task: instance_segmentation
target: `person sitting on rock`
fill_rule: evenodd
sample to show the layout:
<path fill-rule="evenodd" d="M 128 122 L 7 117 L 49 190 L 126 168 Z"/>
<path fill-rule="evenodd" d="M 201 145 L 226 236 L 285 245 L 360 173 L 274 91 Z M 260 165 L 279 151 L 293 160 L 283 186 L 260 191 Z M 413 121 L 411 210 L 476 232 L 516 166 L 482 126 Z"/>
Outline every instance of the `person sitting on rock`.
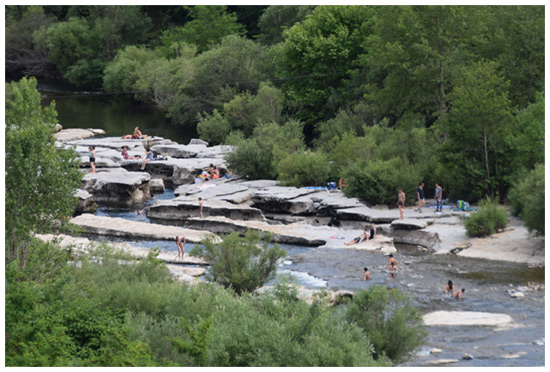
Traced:
<path fill-rule="evenodd" d="M 453 298 L 457 299 L 461 299 L 463 297 L 461 297 L 462 295 L 465 291 L 464 287 L 463 289 L 462 287 L 461 291 L 457 291 L 457 292 L 453 294 Z"/>
<path fill-rule="evenodd" d="M 368 267 L 365 267 L 364 269 L 364 273 L 362 277 L 363 281 L 367 280 L 371 280 L 370 279 L 371 272 L 368 269 Z"/>
<path fill-rule="evenodd" d="M 147 162 L 153 160 L 153 154 L 151 150 L 150 149 L 146 149 L 146 157 L 143 159 L 142 164 L 140 170 L 144 170 Z"/>
<path fill-rule="evenodd" d="M 125 160 L 136 159 L 141 159 L 141 156 L 137 155 L 138 156 L 130 156 L 128 153 L 128 148 L 125 146 L 123 146 L 122 150 L 121 155 Z"/>
<path fill-rule="evenodd" d="M 452 281 L 453 280 L 448 280 L 448 282 L 443 291 L 443 293 L 451 293 L 449 294 L 454 295 L 455 291 L 454 285 Z"/>

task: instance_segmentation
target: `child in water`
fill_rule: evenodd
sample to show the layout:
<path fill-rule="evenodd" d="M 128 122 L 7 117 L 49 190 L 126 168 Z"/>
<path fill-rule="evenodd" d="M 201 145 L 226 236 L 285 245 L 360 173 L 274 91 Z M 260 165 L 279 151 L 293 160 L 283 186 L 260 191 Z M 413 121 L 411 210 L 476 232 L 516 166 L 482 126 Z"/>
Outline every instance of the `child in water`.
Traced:
<path fill-rule="evenodd" d="M 369 270 L 368 272 L 368 267 L 365 267 L 364 269 L 364 273 L 362 277 L 362 279 L 363 281 L 368 280 L 370 280 L 370 276 L 371 272 Z"/>
<path fill-rule="evenodd" d="M 391 278 L 396 278 L 396 276 L 397 272 L 395 271 L 401 272 L 401 270 L 396 266 L 395 262 L 392 261 L 391 264 L 386 267 L 387 269 L 388 267 L 390 271 L 389 276 Z"/>
<path fill-rule="evenodd" d="M 457 292 L 453 294 L 453 298 L 457 299 L 461 299 L 462 294 L 466 291 L 464 290 L 466 289 L 462 288 L 461 291 L 457 291 Z"/>

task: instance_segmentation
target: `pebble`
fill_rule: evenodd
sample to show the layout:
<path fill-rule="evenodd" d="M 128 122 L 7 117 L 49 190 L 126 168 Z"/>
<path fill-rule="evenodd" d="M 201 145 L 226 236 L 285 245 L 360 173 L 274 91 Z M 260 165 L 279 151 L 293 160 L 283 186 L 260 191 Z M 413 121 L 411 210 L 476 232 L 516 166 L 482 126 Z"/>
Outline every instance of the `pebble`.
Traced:
<path fill-rule="evenodd" d="M 466 353 L 464 355 L 463 353 L 462 359 L 467 360 L 471 360 L 475 358 L 470 354 Z"/>

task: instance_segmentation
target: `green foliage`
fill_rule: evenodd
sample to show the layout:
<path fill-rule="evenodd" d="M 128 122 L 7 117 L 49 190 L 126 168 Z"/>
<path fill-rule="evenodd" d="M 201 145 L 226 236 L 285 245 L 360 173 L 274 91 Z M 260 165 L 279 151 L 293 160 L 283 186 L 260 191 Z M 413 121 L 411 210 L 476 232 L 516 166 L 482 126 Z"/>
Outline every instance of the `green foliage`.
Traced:
<path fill-rule="evenodd" d="M 273 179 L 277 178 L 277 165 L 279 161 L 290 153 L 306 150 L 303 137 L 303 125 L 299 122 L 291 119 L 282 126 L 272 123 L 267 124 L 263 123 L 258 125 L 254 130 L 252 137 L 248 139 L 244 139 L 240 138 L 236 143 L 230 143 L 238 146 L 237 150 L 228 154 L 227 159 L 229 166 L 233 171 L 250 179 Z"/>
<path fill-rule="evenodd" d="M 499 230 L 504 229 L 508 223 L 508 214 L 503 208 L 499 206 L 497 202 L 492 200 L 487 197 L 487 198 L 479 203 L 479 207 L 477 211 L 470 214 L 470 216 L 464 220 L 464 225 L 468 236 L 485 237 L 493 234 Z"/>
<path fill-rule="evenodd" d="M 212 114 L 204 113 L 204 115 L 200 115 L 199 123 L 197 125 L 197 131 L 201 139 L 203 139 L 214 145 L 222 143 L 224 141 L 231 130 L 231 126 L 228 121 L 215 108 Z"/>
<path fill-rule="evenodd" d="M 248 231 L 242 239 L 238 233 L 234 232 L 224 237 L 222 243 L 215 243 L 207 238 L 204 242 L 204 251 L 202 254 L 210 264 L 210 268 L 206 275 L 209 280 L 222 284 L 225 287 L 230 287 L 238 294 L 245 292 L 251 292 L 264 285 L 266 281 L 273 277 L 278 260 L 286 255 L 285 251 L 281 249 L 276 245 L 269 247 L 266 242 L 260 242 L 260 232 Z M 190 253 L 198 254 L 196 249 Z"/>
<path fill-rule="evenodd" d="M 300 5 L 273 5 L 265 9 L 258 22 L 258 26 L 261 32 L 258 39 L 262 44 L 274 44 L 283 42 L 283 32 L 287 29 L 295 24 L 303 21 L 307 15 L 311 13 L 316 6 L 310 5 L 306 6 Z"/>
<path fill-rule="evenodd" d="M 375 350 L 375 358 L 389 357 L 393 363 L 400 363 L 413 356 L 413 352 L 427 339 L 427 332 L 422 323 L 422 315 L 420 311 L 412 306 L 411 301 L 407 294 L 398 289 L 389 290 L 382 286 L 372 286 L 367 290 L 362 290 L 356 293 L 354 298 L 348 305 L 347 319 L 357 324 L 367 335 Z"/>
<path fill-rule="evenodd" d="M 154 59 L 154 54 L 150 51 L 141 47 L 129 46 L 119 51 L 112 61 L 108 63 L 105 69 L 103 79 L 103 86 L 106 91 L 112 93 L 117 92 L 133 92 L 137 81 L 143 73 L 141 70 L 145 64 Z"/>
<path fill-rule="evenodd" d="M 520 174 L 510 191 L 508 197 L 512 206 L 512 213 L 522 218 L 529 230 L 534 230 L 543 235 L 545 234 L 545 177 L 544 164 L 537 164 L 534 169 L 527 173 L 526 175 Z"/>
<path fill-rule="evenodd" d="M 418 171 L 414 165 L 410 165 L 400 158 L 393 158 L 389 160 L 374 160 L 369 162 L 359 161 L 353 163 L 346 168 L 344 172 L 344 176 L 347 185 L 343 190 L 346 196 L 360 198 L 371 204 L 387 204 L 393 207 L 397 202 L 397 194 L 399 188 L 403 189 L 406 196 L 406 201 L 414 200 L 416 193 L 417 186 L 421 180 Z"/>
<path fill-rule="evenodd" d="M 278 179 L 283 185 L 300 187 L 303 186 L 323 186 L 327 184 L 329 173 L 329 165 L 327 157 L 323 153 L 317 152 L 313 152 L 308 150 L 304 152 L 291 153 L 280 159 L 277 165 Z"/>
<path fill-rule="evenodd" d="M 199 52 L 203 52 L 209 49 L 213 44 L 218 43 L 227 35 L 236 35 L 240 36 L 244 35 L 245 31 L 243 26 L 237 22 L 237 16 L 233 13 L 228 12 L 226 5 L 208 6 L 196 5 L 198 6 L 186 7 L 192 19 L 179 30 L 183 41 L 184 40 L 198 46 Z"/>
<path fill-rule="evenodd" d="M 206 365 L 207 361 L 207 348 L 210 341 L 210 329 L 212 325 L 212 321 L 211 318 L 206 318 L 196 325 L 196 327 L 192 327 L 190 324 L 186 324 L 184 328 L 189 335 L 191 340 L 189 343 L 177 338 L 172 340 L 174 347 L 181 353 L 189 354 L 194 358 L 197 366 Z"/>
<path fill-rule="evenodd" d="M 56 119 L 56 112 L 53 104 L 43 109 L 40 100 L 40 95 L 36 89 L 37 80 L 24 78 L 20 81 L 6 84 L 6 174 L 6 214 L 10 217 L 6 219 L 6 258 L 8 262 L 18 259 L 21 266 L 25 265 L 27 249 L 33 234 L 50 232 L 54 228 L 60 227 L 60 220 L 64 217 L 72 215 L 77 202 L 74 193 L 80 184 L 82 176 L 79 170 L 79 161 L 75 151 L 56 149 L 53 136 Z"/>

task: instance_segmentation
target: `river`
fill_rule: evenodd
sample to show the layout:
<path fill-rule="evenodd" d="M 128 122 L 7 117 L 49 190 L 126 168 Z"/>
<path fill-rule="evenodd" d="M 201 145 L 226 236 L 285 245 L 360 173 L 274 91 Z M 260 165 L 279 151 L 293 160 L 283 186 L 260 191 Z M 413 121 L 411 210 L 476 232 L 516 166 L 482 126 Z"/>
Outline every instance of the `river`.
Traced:
<path fill-rule="evenodd" d="M 464 367 L 469 366 L 518 367 L 545 366 L 545 290 L 528 292 L 524 298 L 512 299 L 506 291 L 529 283 L 544 284 L 544 268 L 535 269 L 529 268 L 524 264 L 464 258 L 452 255 L 435 255 L 423 253 L 414 247 L 399 246 L 396 256 L 403 271 L 396 279 L 389 278 L 385 268 L 388 259 L 380 253 L 349 249 L 319 249 L 295 246 L 284 246 L 289 255 L 279 265 L 279 274 L 290 274 L 300 284 L 310 288 L 344 289 L 354 291 L 376 284 L 399 288 L 409 293 L 415 304 L 424 314 L 437 310 L 460 311 L 475 311 L 509 314 L 517 327 L 498 331 L 491 327 L 472 326 L 428 327 L 429 337 L 427 344 L 418 355 L 402 366 L 422 366 L 431 360 L 442 359 L 459 359 L 452 366 Z M 45 105 L 55 99 L 59 122 L 66 128 L 103 128 L 109 137 L 131 133 L 137 124 L 144 133 L 171 139 L 179 143 L 188 143 L 190 138 L 196 137 L 196 129 L 174 125 L 156 108 L 136 102 L 131 97 L 102 95 L 72 91 L 59 85 L 41 81 L 39 87 Z M 136 213 L 135 209 L 101 207 L 96 214 L 148 222 L 148 217 Z M 457 301 L 441 292 L 448 279 L 452 279 L 457 288 L 466 288 L 464 299 Z M 177 252 L 176 244 L 166 241 L 132 241 L 134 245 Z M 369 282 L 360 281 L 364 266 L 368 266 L 373 275 Z M 156 200 L 174 198 L 173 190 L 167 190 L 164 194 L 156 195 Z M 461 360 L 463 353 L 473 354 L 474 360 Z M 428 354 L 431 348 L 438 348 L 443 351 L 436 355 Z M 193 245 L 187 244 L 186 253 Z"/>

